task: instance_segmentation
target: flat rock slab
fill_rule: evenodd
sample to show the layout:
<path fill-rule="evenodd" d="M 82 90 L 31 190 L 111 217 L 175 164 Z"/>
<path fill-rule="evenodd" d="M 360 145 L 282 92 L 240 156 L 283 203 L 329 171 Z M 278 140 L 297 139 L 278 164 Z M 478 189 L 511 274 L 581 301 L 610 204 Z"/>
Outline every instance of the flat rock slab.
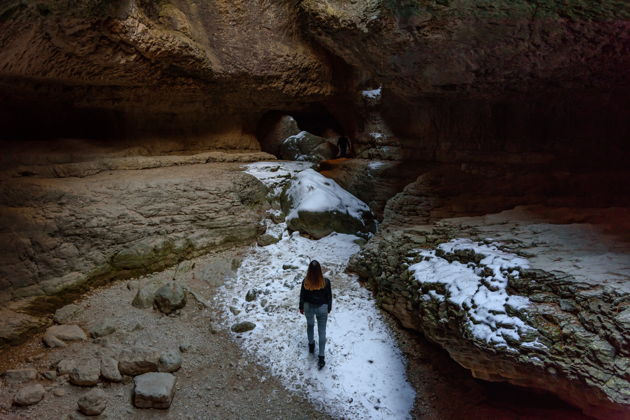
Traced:
<path fill-rule="evenodd" d="M 156 350 L 143 347 L 135 347 L 133 348 L 124 350 L 120 353 L 118 365 L 118 368 L 121 374 L 134 376 L 149 372 L 157 372 L 160 355 Z"/>
<path fill-rule="evenodd" d="M 77 325 L 56 325 L 48 328 L 43 338 L 44 343 L 49 347 L 53 348 L 56 347 L 66 347 L 66 341 L 78 341 L 87 340 L 87 337 L 84 331 Z"/>
<path fill-rule="evenodd" d="M 165 409 L 170 407 L 174 395 L 175 389 L 176 377 L 170 373 L 150 372 L 135 377 L 134 397 L 133 401 L 135 406 L 139 408 L 156 408 Z"/>
<path fill-rule="evenodd" d="M 118 361 L 110 357 L 105 357 L 101 359 L 101 376 L 107 380 L 113 382 L 122 382 L 122 376 L 119 371 L 118 365 Z"/>
<path fill-rule="evenodd" d="M 24 387 L 20 389 L 14 398 L 14 403 L 19 406 L 27 406 L 36 404 L 40 402 L 43 398 L 45 394 L 45 388 L 40 384 L 32 384 Z"/>
<path fill-rule="evenodd" d="M 78 406 L 80 412 L 88 416 L 93 416 L 100 415 L 105 409 L 107 404 L 107 400 L 105 392 L 101 389 L 97 388 L 90 391 L 81 397 L 77 402 Z"/>
<path fill-rule="evenodd" d="M 8 370 L 3 373 L 3 376 L 6 381 L 10 383 L 17 383 L 24 382 L 36 379 L 37 375 L 37 370 L 32 368 L 26 368 L 24 369 L 18 369 Z"/>

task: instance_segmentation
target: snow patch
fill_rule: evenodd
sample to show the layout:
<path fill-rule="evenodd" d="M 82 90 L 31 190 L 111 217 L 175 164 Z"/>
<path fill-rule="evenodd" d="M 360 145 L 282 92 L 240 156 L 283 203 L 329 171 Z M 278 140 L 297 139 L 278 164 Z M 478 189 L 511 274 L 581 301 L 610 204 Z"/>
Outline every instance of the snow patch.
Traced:
<path fill-rule="evenodd" d="M 381 93 L 381 87 L 378 88 L 373 90 L 365 90 L 361 92 L 362 95 L 367 98 L 372 99 L 380 99 Z"/>
<path fill-rule="evenodd" d="M 428 288 L 426 301 L 434 300 L 453 304 L 464 312 L 466 326 L 473 337 L 495 347 L 513 350 L 515 346 L 543 349 L 547 348 L 535 338 L 537 330 L 518 317 L 510 314 L 517 312 L 525 312 L 530 303 L 529 299 L 523 296 L 507 295 L 508 277 L 519 278 L 519 268 L 529 268 L 528 261 L 522 257 L 500 250 L 496 245 L 476 243 L 468 239 L 456 239 L 438 246 L 436 250 L 418 250 L 423 260 L 408 267 L 416 280 Z M 459 251 L 470 251 L 483 257 L 479 263 L 469 262 L 465 264 L 458 261 L 449 262 L 445 257 L 449 255 L 454 255 Z"/>
<path fill-rule="evenodd" d="M 282 191 L 292 178 L 299 172 L 314 166 L 313 162 L 298 162 L 292 161 L 290 162 L 257 162 L 245 165 L 244 164 L 245 172 L 257 178 L 270 189 L 272 197 L 278 197 Z"/>

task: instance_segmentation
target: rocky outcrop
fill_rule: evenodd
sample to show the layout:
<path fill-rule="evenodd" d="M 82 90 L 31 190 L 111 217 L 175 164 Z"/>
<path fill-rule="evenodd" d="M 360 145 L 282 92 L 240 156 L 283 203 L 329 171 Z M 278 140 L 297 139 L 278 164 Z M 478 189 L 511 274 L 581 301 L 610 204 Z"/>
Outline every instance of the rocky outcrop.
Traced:
<path fill-rule="evenodd" d="M 470 370 L 474 376 L 491 381 L 506 381 L 523 386 L 545 389 L 580 407 L 587 413 L 598 418 L 626 418 L 630 409 L 628 331 L 624 309 L 630 301 L 628 262 L 628 245 L 617 232 L 628 230 L 628 210 L 577 210 L 532 207 L 479 217 L 443 219 L 431 225 L 390 225 L 378 234 L 351 263 L 351 268 L 369 281 L 382 307 L 395 315 L 405 327 L 417 330 L 445 348 L 454 360 Z"/>
<path fill-rule="evenodd" d="M 289 137 L 283 140 L 279 147 L 279 155 L 280 159 L 302 161 L 319 162 L 323 160 L 331 159 L 335 157 L 337 153 L 337 147 L 324 138 L 312 134 L 305 131 L 302 131 L 297 134 Z"/>

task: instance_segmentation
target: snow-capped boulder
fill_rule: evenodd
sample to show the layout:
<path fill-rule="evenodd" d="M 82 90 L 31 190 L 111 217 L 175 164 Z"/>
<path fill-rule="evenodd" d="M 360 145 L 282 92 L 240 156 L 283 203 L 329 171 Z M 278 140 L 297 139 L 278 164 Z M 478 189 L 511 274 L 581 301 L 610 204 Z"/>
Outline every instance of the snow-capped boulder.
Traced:
<path fill-rule="evenodd" d="M 317 162 L 334 158 L 337 153 L 337 147 L 324 138 L 317 136 L 305 131 L 301 132 L 285 139 L 280 146 L 280 158 L 287 160 L 306 161 Z"/>
<path fill-rule="evenodd" d="M 368 206 L 363 202 L 342 188 L 333 180 L 325 177 L 312 169 L 308 169 L 298 173 L 288 188 L 283 194 L 281 199 L 283 210 L 287 214 L 286 221 L 289 229 L 306 233 L 316 238 L 321 238 L 333 232 L 359 234 L 364 236 L 375 231 L 376 227 L 373 216 Z"/>

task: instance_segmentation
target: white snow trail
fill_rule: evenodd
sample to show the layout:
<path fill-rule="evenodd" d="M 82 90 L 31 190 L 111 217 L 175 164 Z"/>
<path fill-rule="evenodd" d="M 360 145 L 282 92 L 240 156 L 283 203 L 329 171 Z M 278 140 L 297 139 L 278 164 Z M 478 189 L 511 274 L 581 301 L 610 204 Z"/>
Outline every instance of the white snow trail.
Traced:
<path fill-rule="evenodd" d="M 311 240 L 294 233 L 290 235 L 286 230 L 278 243 L 264 247 L 254 247 L 244 260 L 235 278 L 224 285 L 217 295 L 217 301 L 225 310 L 224 326 L 228 327 L 237 322 L 250 321 L 256 323 L 256 328 L 249 332 L 234 335 L 242 348 L 282 381 L 285 387 L 310 399 L 324 411 L 336 418 L 409 419 L 416 393 L 406 379 L 404 359 L 389 329 L 382 318 L 369 291 L 360 286 L 355 276 L 344 272 L 350 256 L 359 251 L 356 235 L 332 234 L 319 240 Z M 310 259 L 317 259 L 324 270 L 324 275 L 332 281 L 333 303 L 327 326 L 326 368 L 317 370 L 317 357 L 307 353 L 306 320 L 298 311 L 299 291 Z M 257 298 L 249 303 L 245 298 L 247 291 L 256 289 Z M 257 164 L 256 173 L 273 167 Z M 286 173 L 275 168 L 275 173 Z"/>

